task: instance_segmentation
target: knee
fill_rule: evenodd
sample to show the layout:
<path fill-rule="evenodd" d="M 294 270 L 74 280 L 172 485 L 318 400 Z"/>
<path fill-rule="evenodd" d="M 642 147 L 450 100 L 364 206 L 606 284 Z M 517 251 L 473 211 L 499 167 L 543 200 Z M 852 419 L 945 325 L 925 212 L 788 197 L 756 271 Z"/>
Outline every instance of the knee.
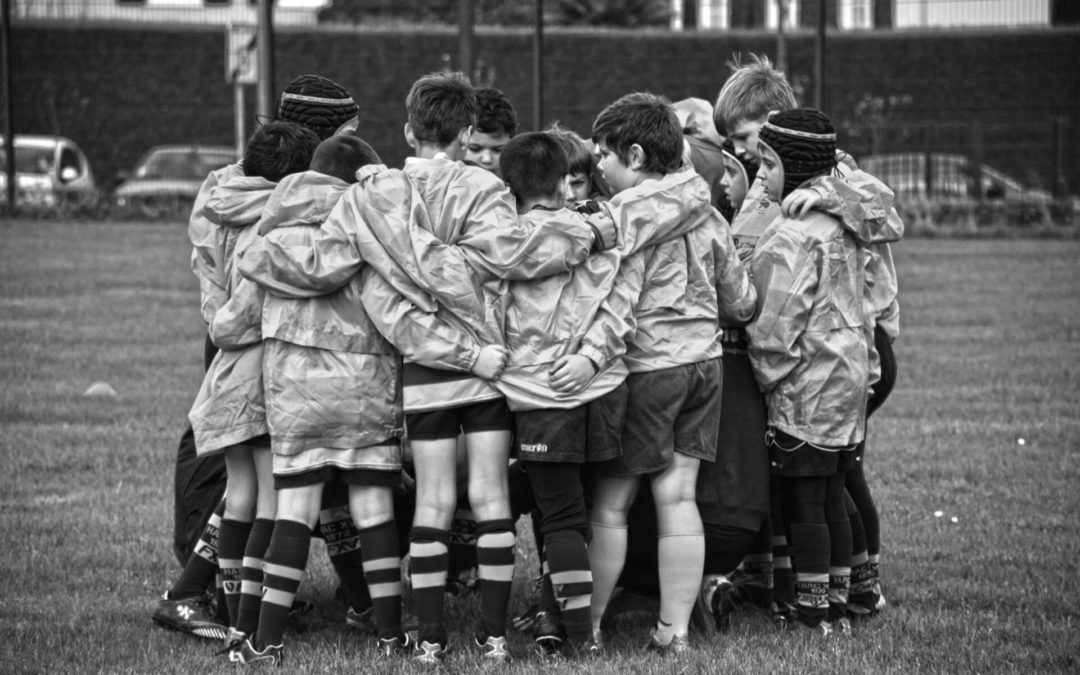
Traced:
<path fill-rule="evenodd" d="M 246 489 L 240 486 L 234 486 L 230 484 L 226 493 L 224 518 L 232 520 L 242 520 L 246 521 L 251 519 L 256 511 L 257 499 L 255 491 L 251 489 Z"/>

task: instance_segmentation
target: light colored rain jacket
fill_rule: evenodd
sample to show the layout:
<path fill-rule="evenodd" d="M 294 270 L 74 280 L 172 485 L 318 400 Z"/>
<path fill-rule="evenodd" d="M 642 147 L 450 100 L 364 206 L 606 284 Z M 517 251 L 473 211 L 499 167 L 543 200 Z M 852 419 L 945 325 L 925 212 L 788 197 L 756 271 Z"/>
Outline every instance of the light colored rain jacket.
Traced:
<path fill-rule="evenodd" d="M 222 257 L 225 251 L 225 240 L 228 229 L 217 226 L 211 219 L 206 203 L 215 187 L 232 179 L 244 176 L 242 165 L 238 162 L 210 172 L 198 192 L 189 221 L 188 235 L 193 247 L 191 257 L 191 267 L 198 280 L 200 289 L 200 311 L 204 321 L 209 324 L 218 308 L 228 300 L 227 263 Z"/>
<path fill-rule="evenodd" d="M 348 190 L 315 235 L 312 247 L 300 251 L 265 238 L 245 254 L 265 256 L 265 277 L 259 280 L 269 289 L 279 282 L 311 292 L 336 290 L 358 272 L 362 278 L 362 297 L 366 311 L 378 330 L 404 355 L 404 403 L 406 412 L 440 409 L 499 398 L 503 395 L 487 382 L 469 374 L 482 345 L 502 343 L 500 321 L 483 283 L 496 278 L 526 278 L 562 272 L 586 259 L 595 239 L 593 229 L 583 221 L 575 227 L 557 231 L 534 231 L 519 222 L 512 197 L 499 178 L 482 169 L 451 160 L 409 158 L 404 169 L 372 173 Z M 453 244 L 469 259 L 470 267 L 437 265 L 435 252 L 450 248 Z"/>
<path fill-rule="evenodd" d="M 265 295 L 261 317 L 265 342 L 264 375 L 268 424 L 275 454 L 290 455 L 316 450 L 371 448 L 363 460 L 365 469 L 400 468 L 401 450 L 393 441 L 403 434 L 400 354 L 377 332 L 360 301 L 361 279 L 356 274 L 338 290 L 315 298 L 302 289 L 276 284 Z M 322 223 L 350 185 L 340 179 L 309 170 L 285 177 L 270 197 L 258 226 L 268 221 L 277 227 L 266 235 L 282 248 L 309 249 Z M 238 268 L 243 275 L 260 282 L 269 277 L 263 259 L 240 250 Z M 362 171 L 386 169 L 366 166 Z"/>
<path fill-rule="evenodd" d="M 722 355 L 720 325 L 741 326 L 754 316 L 756 295 L 745 266 L 739 261 L 729 225 L 711 204 L 708 185 L 695 171 L 686 169 L 620 192 L 608 204 L 615 210 L 634 204 L 639 208 L 654 209 L 657 217 L 672 209 L 680 209 L 694 226 L 686 234 L 630 254 L 622 260 L 619 274 L 636 292 L 633 333 L 628 339 L 625 360 L 630 372 L 647 372 L 698 362 Z"/>
<path fill-rule="evenodd" d="M 758 316 L 747 328 L 750 358 L 760 387 L 766 398 L 769 424 L 797 438 L 828 448 L 841 448 L 863 440 L 868 389 L 868 348 L 865 335 L 864 266 L 854 236 L 833 217 L 813 210 L 800 220 L 779 217 L 759 238 L 751 260 L 754 283 L 758 291 Z"/>
<path fill-rule="evenodd" d="M 613 222 L 618 232 L 617 248 L 594 254 L 573 270 L 538 280 L 510 282 L 506 290 L 505 344 L 511 354 L 506 367 L 495 384 L 505 395 L 511 410 L 574 408 L 607 394 L 625 380 L 628 371 L 621 357 L 626 351 L 626 338 L 635 330 L 634 309 L 641 287 L 627 282 L 618 275 L 620 260 L 647 247 L 680 237 L 699 226 L 705 210 L 693 197 L 698 186 L 691 172 L 672 174 L 658 181 L 670 188 L 665 199 L 619 199 L 597 205 L 600 211 L 589 219 L 598 226 L 603 218 Z M 568 353 L 588 357 L 599 370 L 583 390 L 568 395 L 550 388 L 548 372 L 554 362 Z M 526 221 L 558 227 L 572 216 L 568 210 L 534 209 L 521 216 Z"/>
<path fill-rule="evenodd" d="M 248 177 L 239 172 L 221 176 L 221 182 L 209 188 L 205 201 L 196 207 L 198 212 L 192 219 L 211 224 L 218 231 L 201 236 L 195 253 L 202 261 L 214 261 L 210 267 L 197 266 L 195 271 L 206 271 L 209 278 L 200 277 L 200 289 L 208 289 L 209 297 L 204 293 L 202 306 L 205 313 L 210 310 L 208 325 L 210 337 L 219 350 L 210 365 L 189 414 L 199 455 L 212 453 L 268 432 L 265 410 L 262 373 L 263 351 L 261 329 L 262 296 L 258 288 L 243 279 L 235 267 L 235 252 L 257 237 L 254 226 L 276 184 L 259 177 Z M 209 244 L 216 241 L 217 249 L 211 250 Z"/>
<path fill-rule="evenodd" d="M 838 152 L 837 171 L 839 175 L 820 176 L 809 181 L 805 186 L 818 192 L 823 199 L 816 209 L 837 218 L 852 232 L 862 236 L 895 236 L 897 241 L 903 234 L 904 225 L 893 205 L 893 192 L 876 178 L 858 169 L 846 154 Z M 779 203 L 767 199 L 761 179 L 755 179 L 748 188 L 748 193 L 732 223 L 732 232 L 742 261 L 748 261 L 759 237 L 781 214 Z"/>

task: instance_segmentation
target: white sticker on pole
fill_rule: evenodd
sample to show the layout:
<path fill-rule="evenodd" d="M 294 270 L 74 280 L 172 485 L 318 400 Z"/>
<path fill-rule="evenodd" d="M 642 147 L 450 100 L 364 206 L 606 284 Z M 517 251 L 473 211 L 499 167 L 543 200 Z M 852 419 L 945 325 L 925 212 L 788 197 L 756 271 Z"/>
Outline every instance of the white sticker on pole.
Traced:
<path fill-rule="evenodd" d="M 257 38 L 256 26 L 243 24 L 229 24 L 227 31 L 227 48 L 226 81 L 231 83 L 246 84 L 257 84 L 258 78 Z"/>

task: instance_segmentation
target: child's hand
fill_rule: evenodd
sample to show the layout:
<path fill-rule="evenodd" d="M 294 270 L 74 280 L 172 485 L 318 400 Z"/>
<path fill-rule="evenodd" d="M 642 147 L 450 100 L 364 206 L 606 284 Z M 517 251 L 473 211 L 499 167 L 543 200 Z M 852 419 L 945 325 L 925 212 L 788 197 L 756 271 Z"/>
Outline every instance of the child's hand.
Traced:
<path fill-rule="evenodd" d="M 555 391 L 565 394 L 573 394 L 583 390 L 596 374 L 596 369 L 592 361 L 587 357 L 576 354 L 571 354 L 559 358 L 553 365 L 549 373 L 549 384 Z"/>
<path fill-rule="evenodd" d="M 820 205 L 823 199 L 820 193 L 815 190 L 804 188 L 800 188 L 793 191 L 782 201 L 781 206 L 782 214 L 786 217 L 802 218 L 807 212 Z"/>
<path fill-rule="evenodd" d="M 493 380 L 498 378 L 505 366 L 508 356 L 508 352 L 504 347 L 496 345 L 486 345 L 480 349 L 479 354 L 471 372 L 478 377 L 487 380 Z"/>

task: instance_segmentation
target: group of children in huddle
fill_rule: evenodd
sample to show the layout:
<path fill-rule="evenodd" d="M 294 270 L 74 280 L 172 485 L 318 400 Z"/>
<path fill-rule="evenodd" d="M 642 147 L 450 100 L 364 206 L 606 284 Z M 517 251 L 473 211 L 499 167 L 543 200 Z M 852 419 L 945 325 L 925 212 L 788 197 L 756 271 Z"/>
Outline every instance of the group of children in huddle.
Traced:
<path fill-rule="evenodd" d="M 203 187 L 190 224 L 204 317 L 217 352 L 190 413 L 199 454 L 224 453 L 228 474 L 223 513 L 211 523 L 228 618 L 225 652 L 234 663 L 282 663 L 283 638 L 308 561 L 312 532 L 327 515 L 326 490 L 344 483 L 363 579 L 341 579 L 350 600 L 361 595 L 382 655 L 440 664 L 452 646 L 444 611 L 460 470 L 473 517 L 481 620 L 473 641 L 485 660 L 508 662 L 507 615 L 514 570 L 517 515 L 510 478 L 525 486 L 546 581 L 529 622 L 541 654 L 577 657 L 604 650 L 602 621 L 619 587 L 633 587 L 632 576 L 655 579 L 659 615 L 646 647 L 665 655 L 688 651 L 695 611 L 723 628 L 738 597 L 771 607 L 780 620 L 824 632 L 849 629 L 848 615 L 872 613 L 884 602 L 876 585 L 877 519 L 861 471 L 868 397 L 887 397 L 893 371 L 890 344 L 896 333 L 896 284 L 888 244 L 903 234 L 887 187 L 837 160 L 834 128 L 825 114 L 797 107 L 787 81 L 762 58 L 737 66 L 720 94 L 713 119 L 728 139 L 721 169 L 701 166 L 701 140 L 664 97 L 628 93 L 602 110 L 593 123 L 590 142 L 562 128 L 516 134 L 512 115 L 488 129 L 482 113 L 500 93 L 474 89 L 461 73 L 440 72 L 417 79 L 406 98 L 405 138 L 414 152 L 401 169 L 388 169 L 350 124 L 323 138 L 301 124 L 277 121 L 256 130 L 241 162 L 214 172 Z M 407 632 L 401 618 L 405 554 L 417 627 Z M 405 529 L 399 504 L 403 485 L 415 496 Z M 701 177 L 722 172 L 723 193 Z"/>

